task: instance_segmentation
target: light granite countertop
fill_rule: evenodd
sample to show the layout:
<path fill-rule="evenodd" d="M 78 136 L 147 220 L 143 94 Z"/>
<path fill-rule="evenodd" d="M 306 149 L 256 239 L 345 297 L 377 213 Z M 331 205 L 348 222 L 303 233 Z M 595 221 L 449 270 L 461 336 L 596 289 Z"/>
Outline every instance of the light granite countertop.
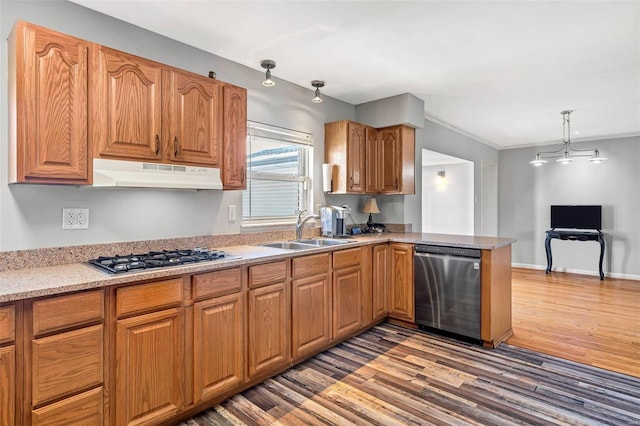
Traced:
<path fill-rule="evenodd" d="M 83 263 L 75 263 L 35 268 L 30 268 L 0 272 L 0 303 L 30 298 L 55 295 L 70 292 L 141 281 L 158 280 L 175 276 L 202 273 L 227 268 L 312 254 L 365 245 L 389 242 L 420 243 L 444 246 L 484 249 L 496 249 L 512 244 L 516 240 L 507 238 L 466 236 L 442 234 L 400 233 L 379 233 L 381 234 L 352 236 L 350 243 L 336 246 L 311 247 L 304 250 L 291 250 L 248 245 L 221 247 L 227 254 L 241 258 L 210 262 L 206 262 L 111 275 L 97 270 Z"/>

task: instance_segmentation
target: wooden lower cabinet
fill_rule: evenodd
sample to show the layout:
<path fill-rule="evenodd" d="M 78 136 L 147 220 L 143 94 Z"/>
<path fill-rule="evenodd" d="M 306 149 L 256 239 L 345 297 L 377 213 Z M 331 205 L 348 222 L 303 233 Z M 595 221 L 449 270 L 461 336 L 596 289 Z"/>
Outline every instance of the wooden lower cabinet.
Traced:
<path fill-rule="evenodd" d="M 63 396 L 72 395 L 84 390 L 100 386 L 103 381 L 103 327 L 101 324 L 37 339 L 32 342 L 32 404 L 35 408 Z"/>
<path fill-rule="evenodd" d="M 184 343 L 184 313 L 182 308 L 172 308 L 116 321 L 115 371 L 114 408 L 116 425 L 137 425 L 156 424 L 169 419 L 181 410 L 181 394 L 184 369 L 183 347 Z"/>
<path fill-rule="evenodd" d="M 242 384 L 244 379 L 245 352 L 244 337 L 244 318 L 245 314 L 243 293 L 236 293 L 199 302 L 194 304 L 194 336 L 193 340 L 194 356 L 194 399 L 196 403 L 214 398 L 223 392 Z"/>
<path fill-rule="evenodd" d="M 103 388 L 99 387 L 57 402 L 50 404 L 38 409 L 34 410 L 32 416 L 32 425 L 37 426 L 80 425 L 104 425 L 103 402 Z"/>
<path fill-rule="evenodd" d="M 297 360 L 317 351 L 331 340 L 331 286 L 328 273 L 326 272 L 311 276 L 292 280 L 292 357 Z"/>
<path fill-rule="evenodd" d="M 362 268 L 363 260 L 367 259 L 367 265 L 369 257 L 363 257 L 363 251 L 360 247 L 333 252 L 332 267 L 332 339 L 337 340 L 347 336 L 362 328 L 365 324 L 363 309 L 364 282 Z"/>
<path fill-rule="evenodd" d="M 0 347 L 0 426 L 17 424 L 16 401 L 16 347 L 15 343 L 16 331 L 16 309 L 14 305 L 8 305 L 0 307 L 0 345 L 6 345 Z"/>
<path fill-rule="evenodd" d="M 389 317 L 409 322 L 415 322 L 414 276 L 413 261 L 413 257 L 414 245 L 403 243 L 390 243 L 390 277 L 389 300 Z"/>
<path fill-rule="evenodd" d="M 352 333 L 360 329 L 363 325 L 362 310 L 362 273 L 360 265 L 334 270 L 332 282 L 333 286 L 333 339 L 339 339 Z"/>
<path fill-rule="evenodd" d="M 12 425 L 17 424 L 15 411 L 16 399 L 15 391 L 16 387 L 15 367 L 16 357 L 16 349 L 14 345 L 4 347 L 0 347 L 0 425 Z"/>
<path fill-rule="evenodd" d="M 388 307 L 387 300 L 389 280 L 389 244 L 380 244 L 373 247 L 372 297 L 372 309 L 373 321 L 379 320 L 385 318 L 388 313 Z"/>
<path fill-rule="evenodd" d="M 284 365 L 290 361 L 290 304 L 287 290 L 286 281 L 262 287 L 249 290 L 248 313 L 248 377 L 252 378 Z"/>

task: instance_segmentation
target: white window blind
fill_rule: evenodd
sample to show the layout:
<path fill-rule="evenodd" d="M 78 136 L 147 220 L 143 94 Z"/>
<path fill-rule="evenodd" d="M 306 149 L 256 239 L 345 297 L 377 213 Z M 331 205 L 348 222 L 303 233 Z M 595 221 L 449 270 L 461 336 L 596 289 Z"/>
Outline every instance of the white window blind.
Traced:
<path fill-rule="evenodd" d="M 254 122 L 248 122 L 247 141 L 247 188 L 243 193 L 243 223 L 283 222 L 293 220 L 299 210 L 310 208 L 310 168 L 313 146 L 313 140 L 311 134 Z"/>

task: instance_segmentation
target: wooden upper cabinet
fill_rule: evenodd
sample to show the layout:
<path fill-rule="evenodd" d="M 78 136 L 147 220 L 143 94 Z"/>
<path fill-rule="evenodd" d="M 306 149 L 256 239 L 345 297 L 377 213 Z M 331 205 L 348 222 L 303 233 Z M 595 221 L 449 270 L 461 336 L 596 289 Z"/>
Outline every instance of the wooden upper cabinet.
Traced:
<path fill-rule="evenodd" d="M 365 193 L 365 126 L 361 124 L 345 120 L 325 124 L 325 162 L 333 165 L 337 172 L 334 172 L 333 193 Z"/>
<path fill-rule="evenodd" d="M 415 177 L 415 129 L 405 126 L 394 126 L 381 129 L 379 129 L 379 141 L 378 162 L 376 163 L 379 168 L 379 193 L 387 193 L 414 194 L 415 190 L 415 185 L 414 181 Z"/>
<path fill-rule="evenodd" d="M 346 120 L 325 124 L 325 162 L 334 165 L 334 193 L 411 194 L 415 193 L 415 130 L 403 125 L 377 129 Z"/>
<path fill-rule="evenodd" d="M 366 169 L 365 178 L 365 193 L 378 193 L 381 191 L 382 183 L 382 172 L 381 157 L 380 140 L 378 136 L 378 131 L 374 128 L 366 126 L 365 129 L 365 138 L 366 142 L 365 147 L 365 165 Z"/>
<path fill-rule="evenodd" d="M 173 161 L 184 163 L 191 163 L 212 166 L 217 166 L 219 162 L 219 142 L 221 130 L 220 115 L 220 83 L 214 79 L 178 70 L 167 70 L 164 74 L 164 81 L 163 102 L 165 103 L 167 115 L 163 121 L 166 130 L 163 132 L 168 143 L 167 156 Z"/>
<path fill-rule="evenodd" d="M 9 64 L 11 113 L 10 118 L 11 134 L 10 151 L 10 182 L 90 184 L 91 177 L 89 164 L 88 123 L 88 67 L 90 44 L 79 39 L 19 21 L 15 26 L 9 38 L 10 59 Z"/>
<path fill-rule="evenodd" d="M 247 170 L 246 163 L 247 114 L 247 94 L 246 89 L 225 83 L 223 87 L 223 110 L 222 167 L 221 171 L 223 186 L 224 189 L 246 189 Z"/>
<path fill-rule="evenodd" d="M 146 160 L 160 160 L 162 156 L 162 134 L 161 121 L 162 105 L 161 100 L 162 68 L 159 64 L 115 50 L 100 46 L 96 51 L 93 62 L 93 104 L 95 156 L 99 157 Z"/>

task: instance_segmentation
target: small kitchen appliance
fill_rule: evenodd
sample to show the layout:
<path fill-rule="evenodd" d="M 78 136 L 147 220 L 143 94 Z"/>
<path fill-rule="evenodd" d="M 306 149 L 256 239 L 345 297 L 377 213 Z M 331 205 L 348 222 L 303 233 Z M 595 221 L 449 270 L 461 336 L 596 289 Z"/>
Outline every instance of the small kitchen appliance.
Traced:
<path fill-rule="evenodd" d="M 165 251 L 153 251 L 142 254 L 133 254 L 121 256 L 100 257 L 88 261 L 88 264 L 99 270 L 112 274 L 175 266 L 201 262 L 239 259 L 242 257 L 229 255 L 223 251 L 217 250 L 197 249 L 189 249 Z"/>
<path fill-rule="evenodd" d="M 345 237 L 349 235 L 347 229 L 347 218 L 349 214 L 349 210 L 348 207 L 331 206 L 321 207 L 320 209 L 322 236 L 329 237 Z"/>

